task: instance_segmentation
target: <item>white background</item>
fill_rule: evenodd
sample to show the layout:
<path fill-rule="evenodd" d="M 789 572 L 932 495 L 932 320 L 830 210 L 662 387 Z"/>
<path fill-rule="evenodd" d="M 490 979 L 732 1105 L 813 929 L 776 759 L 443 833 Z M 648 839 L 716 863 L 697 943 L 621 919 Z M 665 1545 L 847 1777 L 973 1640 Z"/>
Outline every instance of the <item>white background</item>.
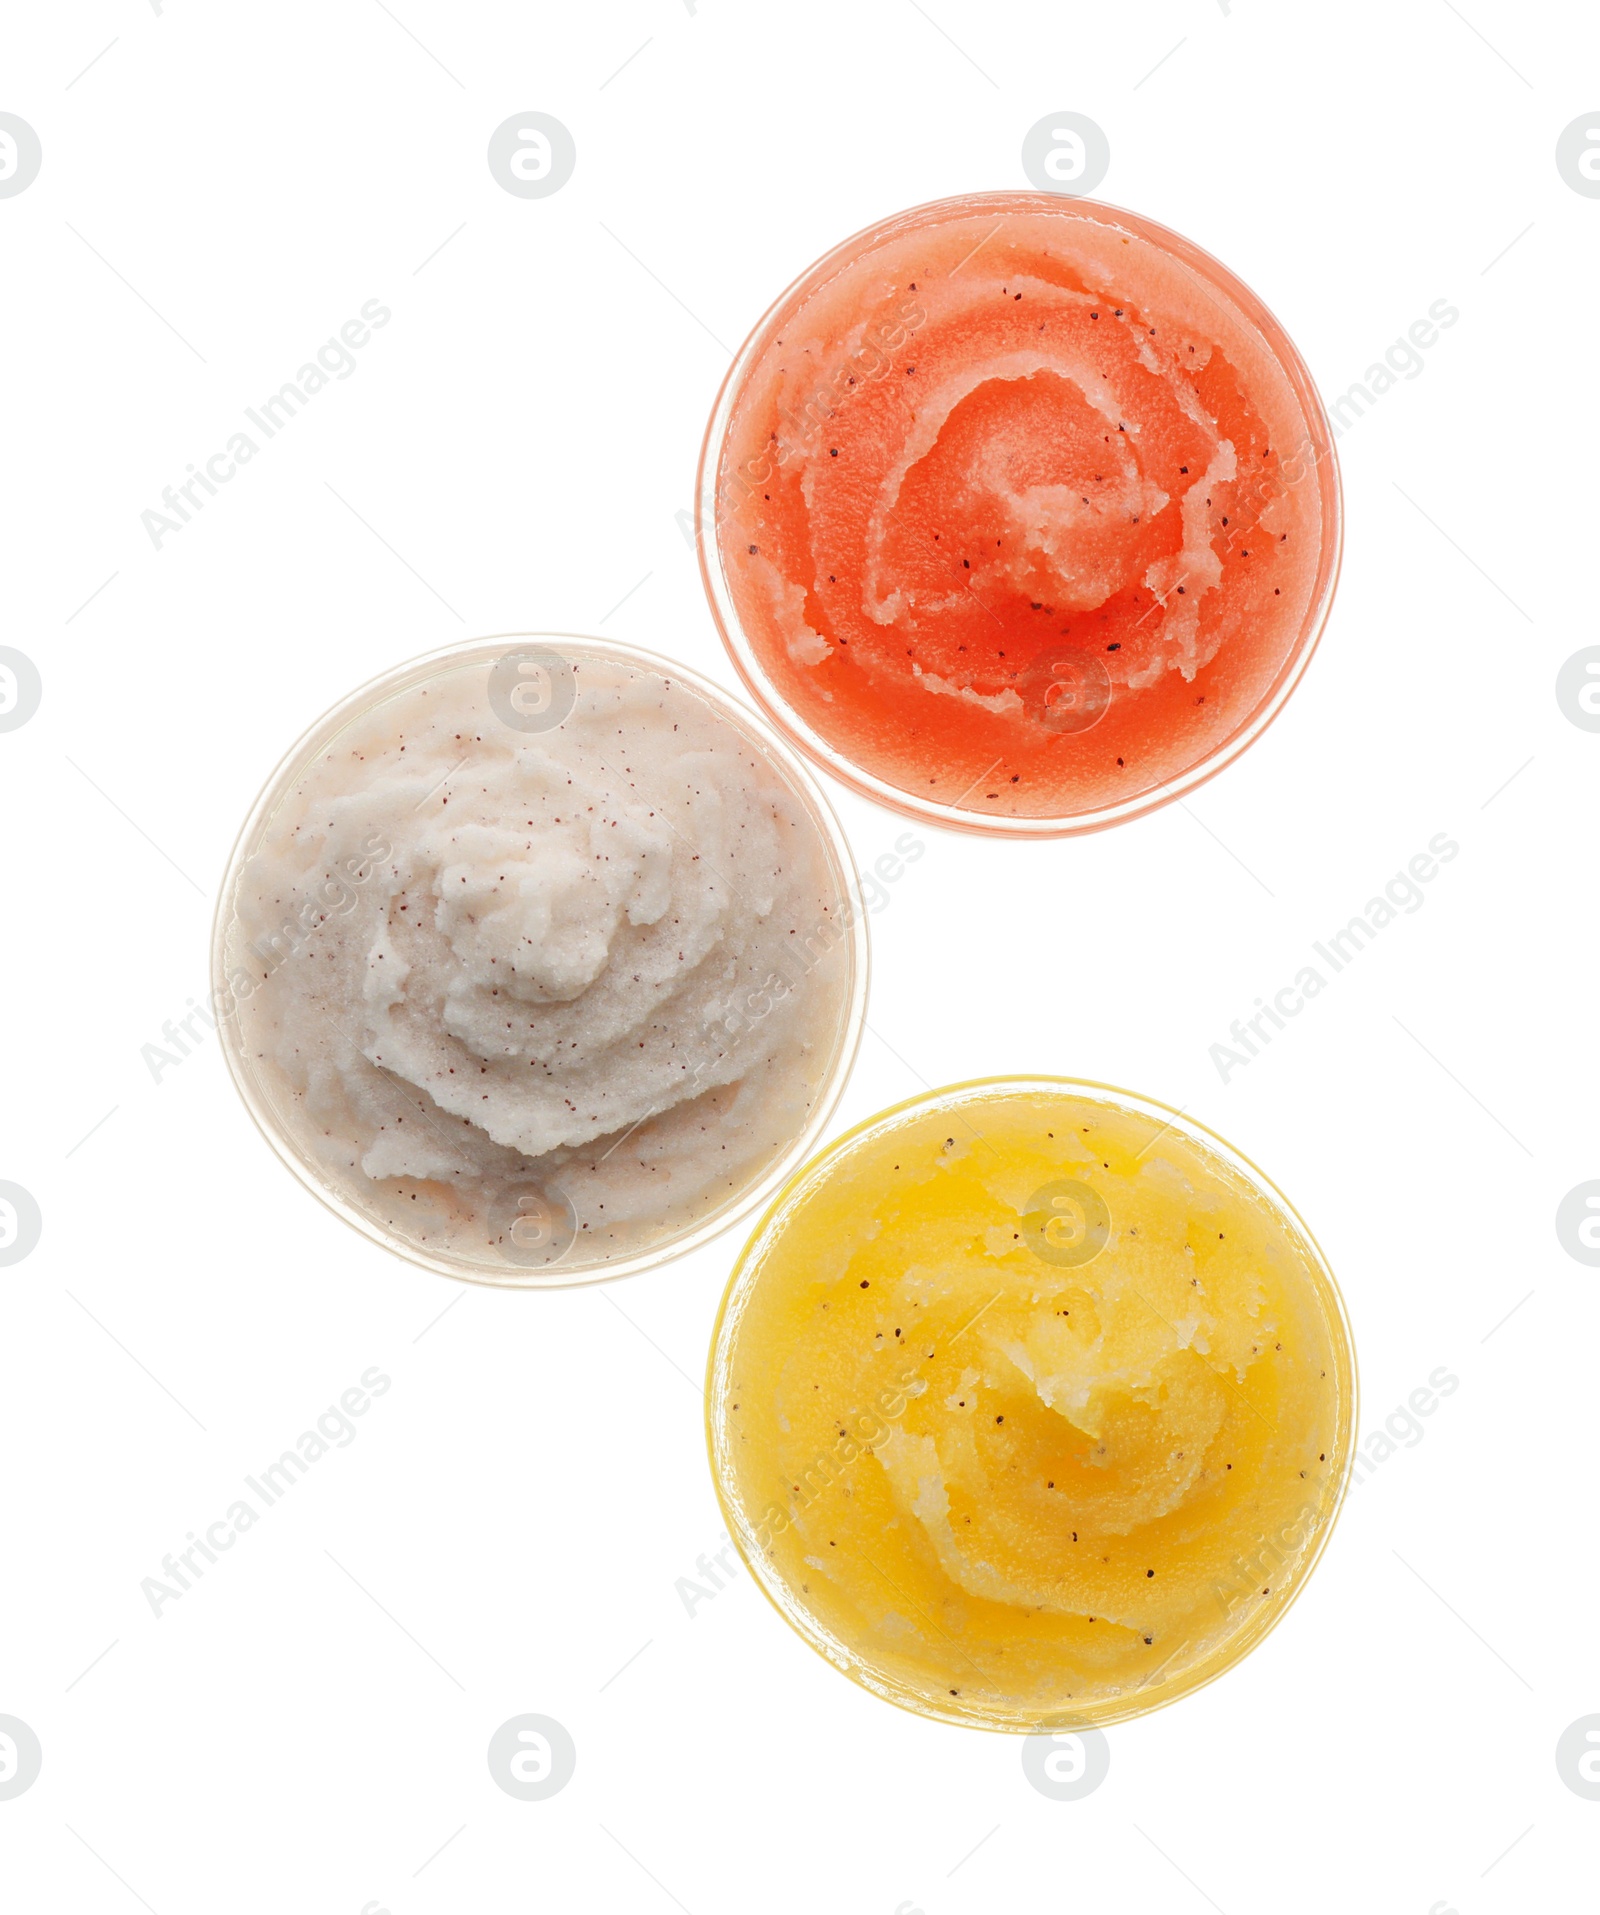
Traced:
<path fill-rule="evenodd" d="M 957 1911 L 1528 1911 L 1591 1898 L 1599 1808 L 1561 1785 L 1555 1738 L 1600 1705 L 1593 1401 L 1600 1281 L 1556 1242 L 1557 1201 L 1595 1176 L 1595 737 L 1565 721 L 1553 696 L 1559 663 L 1594 641 L 1597 202 L 1562 183 L 1554 140 L 1600 93 L 1600 19 L 1574 5 L 1158 0 L 1136 8 L 969 0 L 579 5 L 88 0 L 12 11 L 0 53 L 0 104 L 39 130 L 44 170 L 0 211 L 5 599 L 0 638 L 38 661 L 44 706 L 0 745 L 6 823 L 5 1096 L 0 1171 L 40 1199 L 41 1246 L 0 1276 L 0 1411 L 5 1439 L 0 1707 L 38 1732 L 43 1775 L 0 1812 L 8 1904 L 37 1911 L 304 1910 Z M 1187 1106 L 1261 1164 L 1306 1215 L 1341 1278 L 1359 1344 L 1365 1433 L 1444 1364 L 1461 1386 L 1358 1490 L 1307 1592 L 1268 1643 L 1203 1694 L 1112 1733 L 1109 1780 L 1077 1804 L 1036 1794 L 1011 1739 L 930 1725 L 860 1693 L 789 1634 L 743 1574 L 689 1617 L 676 1586 L 722 1538 L 704 1455 L 699 1375 L 738 1234 L 630 1283 L 542 1295 L 456 1289 L 349 1232 L 293 1182 L 252 1129 L 212 1041 L 154 1083 L 140 1050 L 204 991 L 211 904 L 235 830 L 278 753 L 329 703 L 375 672 L 457 638 L 520 628 L 598 631 L 669 653 L 732 685 L 679 523 L 727 352 L 792 275 L 846 234 L 899 207 L 972 188 L 1019 187 L 1026 129 L 1069 108 L 1106 128 L 1113 160 L 1101 192 L 1214 250 L 1278 312 L 1331 399 L 1441 298 L 1462 317 L 1342 439 L 1348 557 L 1322 649 L 1284 715 L 1243 760 L 1181 807 L 1084 841 L 1010 845 L 934 833 L 875 920 L 871 1025 L 837 1128 L 930 1085 L 1004 1071 L 1086 1074 Z M 139 1586 L 373 1363 L 394 1385 L 338 1449 L 157 1621 Z M 1207 1051 L 1441 830 L 1461 855 L 1269 1050 L 1223 1085 Z M 139 518 L 371 298 L 393 321 L 183 532 L 154 550 Z M 509 1799 L 484 1761 L 491 1731 L 525 1710 L 558 1717 L 578 1744 L 575 1781 L 543 1804 Z M 534 107 L 571 127 L 578 169 L 551 199 L 511 198 L 486 168 L 489 132 Z M 835 791 L 863 865 L 906 825 Z"/>

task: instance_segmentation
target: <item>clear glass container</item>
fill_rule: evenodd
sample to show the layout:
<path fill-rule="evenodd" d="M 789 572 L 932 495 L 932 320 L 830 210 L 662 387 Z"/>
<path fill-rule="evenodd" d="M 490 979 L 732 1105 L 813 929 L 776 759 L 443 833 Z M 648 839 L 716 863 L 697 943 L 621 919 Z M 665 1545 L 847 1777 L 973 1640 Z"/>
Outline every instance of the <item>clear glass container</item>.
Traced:
<path fill-rule="evenodd" d="M 898 812 L 947 827 L 1020 838 L 1081 834 L 1149 813 L 1212 778 L 1264 732 L 1304 675 L 1334 597 L 1342 543 L 1341 493 L 1332 433 L 1309 371 L 1281 325 L 1248 287 L 1200 247 L 1153 221 L 1103 204 L 1043 192 L 972 194 L 906 210 L 851 237 L 804 271 L 756 324 L 728 371 L 707 427 L 696 485 L 697 540 L 705 591 L 730 656 L 754 699 L 791 742 L 852 789 Z M 1106 471 L 1036 470 L 1052 443 L 1044 396 L 1105 426 Z M 1096 343 L 1120 325 L 1127 424 L 1092 412 L 1099 374 L 1073 333 L 1091 325 Z M 1005 436 L 1025 404 L 1034 443 L 1019 452 Z M 1222 424 L 1190 432 L 1184 415 L 1205 404 Z M 1138 313 L 1118 302 L 1119 279 L 1147 295 Z M 1010 331 L 980 308 L 990 289 Z"/>
<path fill-rule="evenodd" d="M 923 1716 L 971 1727 L 1029 1735 L 1102 1727 L 1176 1701 L 1226 1672 L 1270 1632 L 1305 1585 L 1333 1528 L 1348 1484 L 1358 1391 L 1351 1334 L 1336 1282 L 1308 1229 L 1270 1180 L 1222 1138 L 1156 1101 L 1085 1080 L 1032 1077 L 983 1079 L 931 1092 L 876 1115 L 826 1146 L 776 1195 L 735 1265 L 712 1338 L 706 1396 L 710 1467 L 732 1540 L 777 1612 L 830 1664 L 873 1693 Z"/>
<path fill-rule="evenodd" d="M 440 1274 L 500 1286 L 566 1285 L 628 1275 L 706 1242 L 772 1193 L 817 1142 L 841 1092 L 861 1036 L 869 943 L 849 846 L 817 783 L 772 729 L 713 684 L 671 661 L 606 640 L 558 633 L 482 638 L 417 659 L 363 685 L 313 724 L 269 778 L 235 843 L 211 938 L 213 999 L 230 1073 L 263 1135 L 309 1191 L 364 1235 Z"/>

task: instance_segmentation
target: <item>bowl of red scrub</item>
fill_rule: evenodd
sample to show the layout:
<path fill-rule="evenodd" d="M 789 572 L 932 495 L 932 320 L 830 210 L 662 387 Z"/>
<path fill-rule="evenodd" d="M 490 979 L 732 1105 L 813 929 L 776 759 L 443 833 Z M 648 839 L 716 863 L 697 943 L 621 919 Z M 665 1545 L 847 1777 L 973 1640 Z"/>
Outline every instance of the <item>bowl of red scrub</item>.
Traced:
<path fill-rule="evenodd" d="M 754 698 L 795 744 L 850 787 L 900 811 L 946 826 L 1017 836 L 1055 836 L 1097 829 L 1150 811 L 1210 778 L 1264 731 L 1303 674 L 1328 612 L 1339 567 L 1342 507 L 1331 430 L 1308 370 L 1280 325 L 1247 286 L 1193 243 L 1145 218 L 1080 199 L 1008 191 L 965 196 L 905 211 L 849 239 L 804 272 L 759 321 L 727 374 L 707 431 L 697 486 L 697 539 L 707 593 L 730 654 Z"/>

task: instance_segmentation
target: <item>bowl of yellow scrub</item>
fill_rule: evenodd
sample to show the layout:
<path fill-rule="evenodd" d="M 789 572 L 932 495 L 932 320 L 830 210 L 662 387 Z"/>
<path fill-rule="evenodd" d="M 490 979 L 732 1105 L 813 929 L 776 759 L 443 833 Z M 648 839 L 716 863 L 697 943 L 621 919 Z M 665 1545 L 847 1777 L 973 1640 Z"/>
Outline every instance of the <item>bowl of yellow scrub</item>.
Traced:
<path fill-rule="evenodd" d="M 1039 1078 L 982 1080 L 934 1092 L 888 1110 L 831 1144 L 780 1191 L 741 1256 L 724 1299 L 709 1360 L 708 1432 L 713 1472 L 731 1534 L 764 1593 L 807 1642 L 863 1687 L 918 1714 L 1018 1734 L 1108 1724 L 1165 1705 L 1220 1675 L 1266 1636 L 1303 1586 L 1331 1531 L 1345 1486 L 1355 1420 L 1356 1378 L 1350 1333 L 1336 1283 L 1306 1226 L 1262 1174 L 1218 1137 L 1156 1102 L 1096 1083 Z"/>

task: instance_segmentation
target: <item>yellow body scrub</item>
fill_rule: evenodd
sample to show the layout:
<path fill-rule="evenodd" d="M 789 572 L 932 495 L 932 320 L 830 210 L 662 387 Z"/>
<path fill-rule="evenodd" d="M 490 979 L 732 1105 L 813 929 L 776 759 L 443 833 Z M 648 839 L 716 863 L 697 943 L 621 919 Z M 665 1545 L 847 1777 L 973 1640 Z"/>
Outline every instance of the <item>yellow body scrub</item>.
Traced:
<path fill-rule="evenodd" d="M 1227 1668 L 1267 1633 L 1306 1579 L 1336 1515 L 1352 1436 L 1356 1377 L 1339 1293 L 1311 1237 L 1280 1196 L 1221 1140 L 1128 1093 L 1064 1080 L 990 1081 L 934 1093 L 880 1115 L 811 1162 L 777 1199 L 744 1253 L 725 1298 L 710 1361 L 712 1463 L 732 1534 L 766 1594 L 813 1647 L 870 1690 L 916 1711 L 961 1723 L 1026 1732 L 1119 1720 L 1176 1699 Z"/>

